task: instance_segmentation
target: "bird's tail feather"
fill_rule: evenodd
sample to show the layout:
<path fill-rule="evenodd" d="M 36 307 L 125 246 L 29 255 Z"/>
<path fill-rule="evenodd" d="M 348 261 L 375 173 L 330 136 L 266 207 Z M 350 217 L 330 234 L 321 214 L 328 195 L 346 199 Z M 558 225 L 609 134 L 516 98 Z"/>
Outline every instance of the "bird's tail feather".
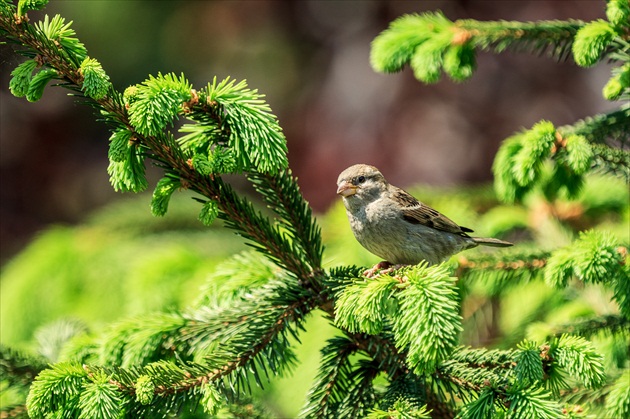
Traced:
<path fill-rule="evenodd" d="M 480 245 L 482 245 L 494 247 L 506 247 L 513 246 L 513 243 L 508 242 L 493 238 L 489 238 L 473 237 L 474 242 Z"/>

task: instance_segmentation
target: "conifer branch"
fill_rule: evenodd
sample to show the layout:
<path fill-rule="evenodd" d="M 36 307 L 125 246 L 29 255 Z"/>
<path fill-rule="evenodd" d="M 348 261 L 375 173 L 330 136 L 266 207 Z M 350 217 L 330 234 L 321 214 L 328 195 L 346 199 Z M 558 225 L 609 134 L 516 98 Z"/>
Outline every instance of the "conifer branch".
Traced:
<path fill-rule="evenodd" d="M 630 107 L 625 104 L 617 110 L 604 114 L 600 114 L 580 120 L 571 125 L 563 126 L 558 128 L 564 138 L 571 134 L 584 136 L 590 143 L 597 144 L 607 144 L 611 145 L 618 144 L 622 147 L 630 140 Z"/>
<path fill-rule="evenodd" d="M 606 315 L 597 317 L 585 319 L 577 322 L 563 324 L 552 327 L 552 332 L 554 336 L 559 336 L 563 334 L 572 334 L 585 337 L 587 338 L 599 333 L 618 334 L 622 335 L 625 334 L 630 333 L 630 319 L 619 315 Z"/>
<path fill-rule="evenodd" d="M 626 181 L 630 181 L 630 151 L 627 150 L 611 148 L 605 145 L 592 145 L 593 155 L 593 168 L 601 171 L 604 173 L 609 173 L 625 179 Z"/>
<path fill-rule="evenodd" d="M 320 367 L 319 373 L 307 396 L 307 403 L 301 411 L 300 416 L 306 418 L 335 417 L 340 404 L 348 393 L 351 382 L 351 365 L 348 358 L 357 351 L 357 344 L 348 339 L 343 337 L 337 337 L 328 341 L 328 344 L 321 350 L 323 358 Z"/>
<path fill-rule="evenodd" d="M 0 375 L 11 383 L 18 383 L 22 385 L 29 385 L 41 371 L 46 368 L 46 364 L 45 360 L 32 357 L 18 352 L 9 348 L 4 345 L 0 345 Z"/>
<path fill-rule="evenodd" d="M 442 71 L 455 81 L 463 81 L 471 77 L 476 66 L 476 49 L 501 52 L 508 48 L 531 51 L 542 53 L 549 50 L 550 55 L 563 59 L 569 55 L 574 37 L 584 23 L 576 20 L 563 21 L 517 22 L 482 22 L 474 20 L 460 20 L 453 22 L 449 20 L 441 13 L 429 13 L 404 15 L 396 20 L 372 42 L 371 63 L 374 70 L 386 73 L 400 71 L 406 63 L 410 65 L 416 78 L 426 83 L 434 83 L 439 81 Z"/>

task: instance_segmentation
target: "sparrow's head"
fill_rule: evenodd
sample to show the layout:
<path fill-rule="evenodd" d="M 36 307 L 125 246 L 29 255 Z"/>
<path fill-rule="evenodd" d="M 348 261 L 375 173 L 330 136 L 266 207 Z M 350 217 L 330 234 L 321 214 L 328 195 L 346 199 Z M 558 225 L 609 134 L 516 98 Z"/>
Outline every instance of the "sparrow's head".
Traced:
<path fill-rule="evenodd" d="M 364 164 L 357 164 L 345 169 L 339 176 L 337 182 L 337 194 L 347 199 L 353 197 L 363 199 L 374 199 L 378 197 L 380 193 L 387 189 L 388 183 L 380 172 L 376 167 Z"/>

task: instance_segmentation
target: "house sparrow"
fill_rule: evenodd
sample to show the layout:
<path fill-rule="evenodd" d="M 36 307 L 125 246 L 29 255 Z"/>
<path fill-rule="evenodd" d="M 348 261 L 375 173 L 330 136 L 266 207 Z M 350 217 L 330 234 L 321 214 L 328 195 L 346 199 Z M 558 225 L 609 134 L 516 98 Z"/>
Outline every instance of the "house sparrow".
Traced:
<path fill-rule="evenodd" d="M 468 236 L 473 230 L 460 226 L 442 214 L 419 201 L 403 190 L 388 183 L 379 170 L 371 165 L 357 164 L 346 169 L 339 176 L 337 182 L 337 194 L 342 196 L 352 231 L 359 243 L 369 251 L 386 260 L 365 273 L 372 277 L 380 268 L 396 265 L 416 264 L 424 260 L 431 265 L 440 263 L 455 253 L 481 245 L 500 247 L 513 246 L 511 243 L 492 238 L 482 238 Z"/>

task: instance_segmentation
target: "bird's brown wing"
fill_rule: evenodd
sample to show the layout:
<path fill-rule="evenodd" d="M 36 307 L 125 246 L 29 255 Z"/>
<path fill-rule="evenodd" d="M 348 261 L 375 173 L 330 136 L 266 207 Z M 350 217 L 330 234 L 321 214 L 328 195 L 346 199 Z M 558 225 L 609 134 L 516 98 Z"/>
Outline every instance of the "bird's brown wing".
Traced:
<path fill-rule="evenodd" d="M 415 224 L 419 224 L 439 230 L 455 234 L 466 235 L 466 233 L 474 231 L 468 228 L 460 226 L 439 212 L 425 204 L 422 203 L 408 193 L 401 189 L 397 188 L 391 197 L 400 204 L 403 209 L 403 218 L 408 222 Z"/>

